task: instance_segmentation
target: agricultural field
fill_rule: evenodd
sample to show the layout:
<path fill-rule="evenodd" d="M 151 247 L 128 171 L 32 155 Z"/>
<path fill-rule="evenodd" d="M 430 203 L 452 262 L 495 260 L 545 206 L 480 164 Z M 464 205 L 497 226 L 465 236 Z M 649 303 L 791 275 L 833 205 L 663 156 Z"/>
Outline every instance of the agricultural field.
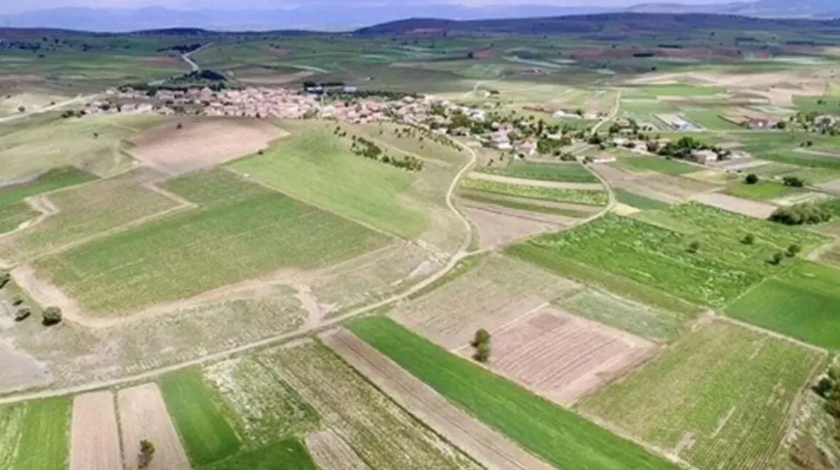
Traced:
<path fill-rule="evenodd" d="M 565 274 L 564 260 L 568 259 L 625 277 L 693 303 L 722 308 L 768 276 L 775 274 L 782 268 L 768 263 L 774 253 L 796 243 L 809 250 L 826 241 L 824 237 L 798 229 L 757 220 L 696 204 L 683 204 L 658 211 L 652 215 L 675 220 L 684 231 L 675 231 L 660 224 L 654 225 L 632 218 L 610 215 L 570 231 L 544 236 L 508 249 L 509 253 Z M 757 242 L 748 245 L 741 242 L 747 233 L 752 233 Z"/>
<path fill-rule="evenodd" d="M 201 467 L 201 470 L 272 470 L 281 465 L 284 470 L 319 470 L 306 448 L 299 440 L 290 439 L 285 441 L 277 442 L 256 450 L 244 452 L 224 461 Z"/>
<path fill-rule="evenodd" d="M 321 416 L 323 425 L 331 429 L 352 448 L 373 470 L 401 470 L 406 468 L 433 469 L 459 469 L 478 470 L 478 465 L 443 440 L 398 406 L 324 346 L 313 342 L 305 343 L 273 350 L 260 355 L 259 360 L 277 372 L 280 377 L 297 391 Z"/>
<path fill-rule="evenodd" d="M 419 236 L 427 228 L 427 214 L 408 202 L 411 187 L 418 177 L 409 172 L 355 155 L 350 152 L 349 140 L 333 135 L 334 127 L 323 124 L 306 123 L 283 124 L 293 133 L 287 138 L 277 142 L 262 154 L 233 163 L 230 167 L 240 173 L 257 180 L 290 196 L 349 218 L 409 239 Z"/>
<path fill-rule="evenodd" d="M 646 197 L 623 189 L 614 189 L 616 198 L 620 203 L 642 210 L 654 210 L 666 208 L 669 204 L 664 202 Z"/>
<path fill-rule="evenodd" d="M 241 444 L 235 430 L 225 418 L 225 414 L 206 385 L 200 371 L 193 369 L 165 376 L 160 379 L 160 386 L 167 409 L 174 422 L 189 457 L 194 466 L 200 466 L 219 461 L 237 453 Z"/>
<path fill-rule="evenodd" d="M 69 470 L 104 470 L 122 467 L 122 456 L 119 439 L 119 435 L 114 394 L 110 391 L 101 391 L 77 395 L 73 400 L 70 458 Z"/>
<path fill-rule="evenodd" d="M 506 166 L 486 166 L 478 168 L 477 171 L 484 173 L 495 175 L 526 179 L 546 181 L 555 181 L 581 183 L 598 183 L 599 181 L 587 168 L 578 163 L 559 163 L 555 164 L 539 163 L 527 163 L 513 162 Z"/>
<path fill-rule="evenodd" d="M 159 387 L 154 382 L 121 390 L 117 394 L 117 402 L 124 466 L 128 470 L 139 470 L 140 466 L 139 460 L 141 440 L 147 439 L 155 445 L 155 453 L 151 465 L 147 468 L 158 470 L 189 468 L 189 461 L 168 411 Z"/>
<path fill-rule="evenodd" d="M 805 193 L 805 190 L 784 185 L 780 183 L 768 181 L 760 181 L 755 184 L 747 184 L 742 181 L 735 181 L 728 184 L 724 193 L 734 196 L 754 200 L 765 201 L 792 196 Z"/>
<path fill-rule="evenodd" d="M 568 470 L 591 469 L 624 469 L 630 467 L 636 469 L 677 469 L 675 465 L 649 453 L 637 445 L 623 439 L 571 412 L 533 394 L 521 387 L 441 348 L 384 317 L 370 317 L 350 323 L 349 328 L 355 334 L 441 394 L 491 427 L 508 436 L 511 440 L 552 464 Z"/>
<path fill-rule="evenodd" d="M 581 402 L 579 407 L 679 456 L 700 470 L 724 468 L 738 470 L 771 468 L 777 457 L 790 409 L 795 399 L 824 357 L 823 353 L 719 320 L 706 324 L 681 339 L 652 363 Z"/>
<path fill-rule="evenodd" d="M 66 398 L 51 398 L 0 407 L 0 447 L 4 452 L 0 453 L 0 468 L 12 470 L 65 470 L 68 464 L 69 430 L 71 411 L 71 401 Z"/>
<path fill-rule="evenodd" d="M 245 180 L 226 170 L 211 170 L 167 181 L 161 187 L 199 206 L 193 209 L 125 231 L 37 261 L 35 267 L 92 313 L 103 315 L 144 307 L 155 303 L 182 298 L 283 267 L 307 269 L 359 255 L 384 244 L 386 238 L 359 225 Z M 148 273 L 168 273 L 152 277 Z"/>
<path fill-rule="evenodd" d="M 581 190 L 519 185 L 486 180 L 468 178 L 461 181 L 461 188 L 495 194 L 541 200 L 575 203 L 593 205 L 605 205 L 608 201 L 607 192 L 599 190 Z"/>
<path fill-rule="evenodd" d="M 485 328 L 491 331 L 504 325 L 529 312 L 548 304 L 552 300 L 578 288 L 577 284 L 519 261 L 497 255 L 492 255 L 478 260 L 467 270 L 462 271 L 458 277 L 410 303 L 395 309 L 390 315 L 398 322 L 449 349 L 455 349 L 467 344 L 477 328 Z"/>
<path fill-rule="evenodd" d="M 836 287 L 840 281 L 840 271 L 831 267 L 802 260 L 795 260 L 786 272 L 767 280 L 732 303 L 725 310 L 727 315 L 789 336 L 824 348 L 833 349 L 840 347 L 840 305 Z"/>
<path fill-rule="evenodd" d="M 556 215 L 574 218 L 585 218 L 591 216 L 598 208 L 594 206 L 579 205 L 559 203 L 554 204 L 525 198 L 519 198 L 499 195 L 477 191 L 466 190 L 459 193 L 459 197 L 464 200 L 477 203 L 503 207 L 526 212 L 532 212 L 550 215 Z"/>
<path fill-rule="evenodd" d="M 614 165 L 621 169 L 632 172 L 655 172 L 670 175 L 678 176 L 697 171 L 699 167 L 675 160 L 654 156 L 633 156 L 619 159 Z"/>
<path fill-rule="evenodd" d="M 84 185 L 70 188 L 42 196 L 35 196 L 32 202 L 46 217 L 38 223 L 34 223 L 25 229 L 0 239 L 0 257 L 15 262 L 25 262 L 44 255 L 61 251 L 107 234 L 111 231 L 161 217 L 190 205 L 177 197 L 158 190 L 151 185 L 163 175 L 153 170 L 138 169 L 112 178 L 98 180 Z"/>

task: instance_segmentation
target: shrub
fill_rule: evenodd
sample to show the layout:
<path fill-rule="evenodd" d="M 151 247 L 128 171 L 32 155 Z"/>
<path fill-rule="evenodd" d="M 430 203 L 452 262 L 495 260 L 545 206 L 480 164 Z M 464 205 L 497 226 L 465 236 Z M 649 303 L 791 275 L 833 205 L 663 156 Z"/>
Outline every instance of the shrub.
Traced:
<path fill-rule="evenodd" d="M 11 304 L 14 306 L 18 306 L 22 304 L 24 300 L 22 296 L 20 294 L 16 294 L 12 296 L 11 300 Z"/>
<path fill-rule="evenodd" d="M 473 356 L 474 359 L 479 362 L 484 363 L 488 362 L 490 357 L 490 343 L 482 343 L 477 347 L 475 352 Z"/>
<path fill-rule="evenodd" d="M 752 173 L 751 173 L 746 176 L 745 180 L 745 183 L 751 185 L 756 184 L 759 182 L 759 178 L 756 174 Z"/>
<path fill-rule="evenodd" d="M 832 217 L 832 211 L 824 205 L 820 205 L 812 203 L 804 203 L 780 208 L 772 213 L 768 220 L 787 225 L 818 224 L 829 221 Z"/>
<path fill-rule="evenodd" d="M 138 467 L 142 469 L 143 468 L 147 468 L 151 462 L 153 457 L 155 453 L 155 447 L 153 443 L 147 439 L 143 439 L 140 443 L 140 452 L 138 456 Z"/>
<path fill-rule="evenodd" d="M 793 176 L 784 176 L 783 179 L 783 184 L 786 186 L 801 188 L 805 186 L 805 181 L 800 178 Z"/>
<path fill-rule="evenodd" d="M 802 248 L 799 244 L 793 244 L 788 247 L 788 248 L 786 253 L 788 257 L 794 257 L 799 253 L 801 252 Z"/>
<path fill-rule="evenodd" d="M 785 257 L 785 254 L 782 252 L 775 252 L 771 260 L 771 264 L 777 265 L 781 264 L 781 263 Z"/>
<path fill-rule="evenodd" d="M 22 321 L 29 317 L 32 313 L 30 307 L 25 305 L 21 305 L 17 310 L 15 314 L 15 321 L 18 322 Z"/>
<path fill-rule="evenodd" d="M 62 320 L 62 312 L 60 308 L 53 306 L 51 306 L 46 308 L 43 312 L 43 319 L 42 323 L 46 326 L 51 326 L 60 323 Z"/>
<path fill-rule="evenodd" d="M 821 396 L 825 398 L 829 397 L 832 393 L 836 386 L 836 382 L 831 378 L 827 376 L 822 376 L 814 388 L 814 391 Z"/>
<path fill-rule="evenodd" d="M 489 344 L 491 336 L 489 332 L 486 329 L 480 328 L 475 333 L 473 341 L 471 343 L 472 346 L 477 348 L 480 344 Z"/>
<path fill-rule="evenodd" d="M 11 279 L 11 274 L 8 272 L 0 272 L 0 288 L 3 288 Z"/>
<path fill-rule="evenodd" d="M 689 253 L 697 253 L 699 250 L 701 245 L 698 241 L 694 241 L 689 244 L 689 246 L 687 250 Z"/>
<path fill-rule="evenodd" d="M 755 240 L 755 236 L 752 234 L 748 234 L 744 237 L 743 242 L 743 243 L 747 245 L 751 245 L 754 244 Z"/>

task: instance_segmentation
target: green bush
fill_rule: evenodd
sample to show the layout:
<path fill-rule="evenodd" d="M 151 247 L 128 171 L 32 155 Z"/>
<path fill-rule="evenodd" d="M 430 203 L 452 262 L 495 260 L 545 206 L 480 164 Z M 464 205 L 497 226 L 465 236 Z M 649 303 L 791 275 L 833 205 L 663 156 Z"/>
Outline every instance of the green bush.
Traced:
<path fill-rule="evenodd" d="M 748 175 L 747 175 L 745 179 L 745 183 L 751 185 L 756 184 L 759 182 L 759 178 L 756 174 L 752 173 Z"/>
<path fill-rule="evenodd" d="M 60 323 L 62 320 L 62 312 L 60 308 L 53 306 L 51 306 L 46 308 L 43 312 L 43 318 L 42 323 L 46 326 L 51 326 Z"/>
<path fill-rule="evenodd" d="M 748 234 L 744 237 L 743 242 L 744 244 L 748 245 L 752 245 L 755 241 L 755 236 L 752 234 Z"/>
<path fill-rule="evenodd" d="M 768 220 L 787 225 L 801 225 L 806 224 L 810 225 L 822 223 L 831 220 L 832 216 L 832 211 L 825 204 L 804 203 L 780 208 L 771 214 Z"/>
<path fill-rule="evenodd" d="M 0 288 L 3 288 L 11 279 L 11 274 L 8 272 L 0 272 Z"/>

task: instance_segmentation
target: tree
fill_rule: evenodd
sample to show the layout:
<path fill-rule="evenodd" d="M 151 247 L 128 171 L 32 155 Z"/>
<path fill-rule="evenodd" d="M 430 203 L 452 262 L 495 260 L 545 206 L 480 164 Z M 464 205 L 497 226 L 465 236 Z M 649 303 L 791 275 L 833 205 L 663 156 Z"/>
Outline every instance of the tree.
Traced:
<path fill-rule="evenodd" d="M 786 207 L 782 207 L 773 212 L 768 220 L 787 225 L 818 224 L 831 220 L 833 214 L 832 209 L 823 204 L 806 203 L 802 203 Z"/>
<path fill-rule="evenodd" d="M 490 357 L 490 343 L 482 343 L 477 347 L 475 352 L 473 356 L 474 359 L 479 362 L 484 363 L 488 362 Z"/>
<path fill-rule="evenodd" d="M 792 258 L 796 256 L 797 254 L 801 252 L 802 248 L 799 244 L 792 244 L 788 247 L 787 252 L 787 256 Z"/>
<path fill-rule="evenodd" d="M 15 314 L 15 321 L 19 322 L 24 320 L 30 316 L 32 312 L 31 313 L 31 308 L 25 305 L 21 305 L 17 310 Z"/>
<path fill-rule="evenodd" d="M 23 106 L 19 106 L 18 108 L 18 112 L 20 113 L 24 113 L 26 110 L 27 109 Z"/>
<path fill-rule="evenodd" d="M 786 129 L 787 125 L 788 124 L 784 121 L 778 121 L 775 126 L 777 129 L 782 130 Z"/>
<path fill-rule="evenodd" d="M 751 173 L 745 177 L 745 183 L 751 185 L 756 184 L 759 182 L 759 178 L 756 174 L 752 173 Z"/>
<path fill-rule="evenodd" d="M 51 306 L 46 308 L 43 312 L 43 318 L 42 323 L 46 326 L 51 326 L 60 323 L 62 320 L 62 312 L 60 308 L 53 306 Z"/>
<path fill-rule="evenodd" d="M 780 251 L 775 253 L 774 254 L 771 260 L 771 264 L 777 265 L 781 264 L 784 258 L 785 258 L 785 254 Z"/>
<path fill-rule="evenodd" d="M 181 123 L 177 123 L 176 128 L 177 129 L 179 130 L 183 128 L 183 124 Z"/>
<path fill-rule="evenodd" d="M 698 241 L 694 241 L 689 244 L 688 251 L 690 253 L 697 253 L 699 250 L 701 245 Z"/>
<path fill-rule="evenodd" d="M 138 467 L 142 469 L 143 468 L 147 468 L 151 462 L 155 453 L 155 447 L 153 443 L 146 439 L 140 440 L 140 452 L 138 456 Z"/>
<path fill-rule="evenodd" d="M 832 378 L 827 376 L 823 376 L 819 381 L 814 388 L 814 391 L 822 397 L 827 398 L 831 395 L 834 390 L 836 386 L 836 382 Z"/>
<path fill-rule="evenodd" d="M 805 181 L 800 178 L 793 176 L 784 176 L 783 179 L 783 184 L 786 186 L 801 188 L 805 186 Z"/>
<path fill-rule="evenodd" d="M 5 272 L 0 272 L 0 288 L 3 288 L 11 279 L 11 274 L 8 272 L 3 271 Z"/>
<path fill-rule="evenodd" d="M 483 328 L 479 328 L 475 333 L 474 338 L 471 344 L 473 347 L 477 347 L 482 344 L 486 344 L 490 342 L 491 336 L 489 332 Z"/>
<path fill-rule="evenodd" d="M 744 237 L 743 242 L 743 243 L 747 245 L 751 245 L 753 244 L 755 240 L 755 236 L 752 234 L 748 234 Z"/>
<path fill-rule="evenodd" d="M 23 297 L 19 294 L 14 294 L 11 298 L 11 304 L 14 306 L 18 306 L 22 304 L 24 300 Z"/>

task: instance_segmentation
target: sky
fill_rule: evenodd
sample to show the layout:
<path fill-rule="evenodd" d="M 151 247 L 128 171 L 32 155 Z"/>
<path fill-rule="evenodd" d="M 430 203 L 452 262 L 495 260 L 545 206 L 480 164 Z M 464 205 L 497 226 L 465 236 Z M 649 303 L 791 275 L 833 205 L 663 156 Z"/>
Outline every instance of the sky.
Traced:
<path fill-rule="evenodd" d="M 163 6 L 180 9 L 218 9 L 279 8 L 301 4 L 306 4 L 307 0 L 113 0 L 28 0 L 24 1 L 0 0 L 2 7 L 2 13 L 14 13 L 60 7 L 128 8 L 138 8 L 148 6 Z M 438 0 L 438 3 L 454 3 L 471 6 L 530 4 L 536 4 L 558 6 L 604 6 L 613 7 L 628 6 L 641 3 L 659 2 L 661 0 Z M 334 3 L 345 7 L 357 3 L 380 3 L 391 6 L 406 4 L 407 0 L 321 0 L 319 3 Z M 662 2 L 692 4 L 727 3 L 734 0 L 662 0 Z M 432 2 L 420 0 L 408 0 L 426 3 Z"/>

